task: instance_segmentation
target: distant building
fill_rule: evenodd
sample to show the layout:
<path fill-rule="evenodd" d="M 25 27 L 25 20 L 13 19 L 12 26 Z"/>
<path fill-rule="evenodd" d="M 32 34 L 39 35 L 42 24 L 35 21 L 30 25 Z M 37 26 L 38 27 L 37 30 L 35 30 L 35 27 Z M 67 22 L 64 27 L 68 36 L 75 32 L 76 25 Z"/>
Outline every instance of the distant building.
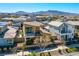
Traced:
<path fill-rule="evenodd" d="M 20 27 L 22 23 L 28 21 L 32 21 L 32 18 L 30 17 L 21 16 L 17 18 L 12 17 L 8 18 L 2 18 L 3 21 L 7 21 L 8 23 L 8 25 L 12 25 L 15 26 Z"/>

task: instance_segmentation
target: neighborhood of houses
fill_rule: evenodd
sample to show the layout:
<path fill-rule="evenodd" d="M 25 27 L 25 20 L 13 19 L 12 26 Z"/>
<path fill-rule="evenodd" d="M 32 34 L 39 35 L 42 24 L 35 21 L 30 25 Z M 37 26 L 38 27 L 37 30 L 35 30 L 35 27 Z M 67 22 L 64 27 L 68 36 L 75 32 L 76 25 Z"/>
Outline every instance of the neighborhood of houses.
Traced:
<path fill-rule="evenodd" d="M 3 48 L 7 48 L 7 50 L 11 50 L 10 49 L 12 50 L 14 48 L 17 50 L 23 51 L 24 49 L 24 51 L 28 51 L 29 53 L 32 52 L 39 52 L 41 54 L 45 52 L 52 51 L 54 51 L 50 53 L 53 55 L 57 55 L 57 53 L 53 50 L 57 49 L 58 49 L 58 50 L 60 53 L 61 56 L 63 54 L 61 54 L 62 52 L 60 48 L 58 47 L 62 47 L 63 49 L 67 48 L 66 49 L 73 46 L 78 48 L 79 38 L 79 21 L 65 21 L 63 17 L 63 21 L 52 21 L 45 23 L 34 20 L 30 20 L 32 19 L 29 17 L 25 18 L 27 17 L 22 16 L 18 18 L 2 18 L 2 21 L 0 21 L 0 47 L 2 52 L 5 49 Z M 49 53 L 48 53 L 49 55 L 51 54 Z M 22 49 L 21 48 L 22 46 Z"/>

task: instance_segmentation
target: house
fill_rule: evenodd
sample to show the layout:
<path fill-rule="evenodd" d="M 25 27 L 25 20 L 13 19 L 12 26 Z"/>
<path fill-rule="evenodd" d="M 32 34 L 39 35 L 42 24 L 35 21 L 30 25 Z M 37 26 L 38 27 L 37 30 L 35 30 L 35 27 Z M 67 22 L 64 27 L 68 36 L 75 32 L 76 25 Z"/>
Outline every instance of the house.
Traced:
<path fill-rule="evenodd" d="M 73 26 L 74 26 L 75 30 L 74 31 L 75 38 L 76 36 L 78 39 L 79 35 L 79 21 L 68 21 L 67 23 Z"/>
<path fill-rule="evenodd" d="M 29 38 L 33 37 L 40 36 L 40 28 L 43 27 L 43 24 L 39 22 L 34 21 L 32 22 L 24 22 L 23 24 L 23 28 L 24 36 L 25 38 Z"/>
<path fill-rule="evenodd" d="M 5 48 L 13 47 L 15 38 L 17 33 L 17 29 L 16 29 L 12 27 L 8 28 L 7 26 L 7 30 L 1 34 L 0 35 L 0 48 L 4 48 L 7 47 Z"/>
<path fill-rule="evenodd" d="M 40 28 L 43 27 L 43 24 L 39 22 L 35 21 L 30 22 L 30 21 L 26 22 L 23 22 L 23 36 L 25 40 L 27 47 L 31 49 L 33 47 L 34 48 L 35 46 L 35 48 L 39 46 L 37 45 L 39 40 L 40 40 L 41 33 Z"/>
<path fill-rule="evenodd" d="M 33 22 L 24 22 L 23 25 L 23 34 L 25 35 L 23 35 L 25 39 L 27 46 L 28 47 L 39 47 L 41 43 L 42 44 L 44 45 L 44 43 L 47 45 L 52 43 L 50 37 L 51 37 L 51 33 L 49 32 L 45 29 L 43 24 L 39 22 L 35 21 L 31 21 Z M 32 43 L 29 43 L 30 42 Z"/>
<path fill-rule="evenodd" d="M 52 34 L 55 33 L 57 37 L 57 41 L 58 40 L 62 42 L 63 40 L 63 43 L 69 43 L 75 40 L 73 39 L 74 37 L 74 26 L 72 26 L 72 25 L 67 23 L 67 22 L 54 21 L 50 21 L 52 22 L 49 22 L 48 26 L 49 24 L 49 30 Z"/>

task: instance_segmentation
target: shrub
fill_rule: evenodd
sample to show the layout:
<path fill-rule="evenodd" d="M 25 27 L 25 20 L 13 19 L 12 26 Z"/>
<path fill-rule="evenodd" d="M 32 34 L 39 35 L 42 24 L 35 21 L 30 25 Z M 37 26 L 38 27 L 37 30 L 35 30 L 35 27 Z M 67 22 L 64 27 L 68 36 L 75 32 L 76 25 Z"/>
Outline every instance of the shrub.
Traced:
<path fill-rule="evenodd" d="M 31 52 L 33 53 L 26 55 L 29 56 L 39 56 L 39 54 L 35 52 Z"/>
<path fill-rule="evenodd" d="M 73 51 L 78 51 L 78 49 L 76 48 L 69 48 Z"/>
<path fill-rule="evenodd" d="M 28 39 L 30 40 L 27 40 L 26 44 L 28 45 L 32 45 L 33 44 L 33 40 L 32 39 Z"/>
<path fill-rule="evenodd" d="M 68 49 L 67 50 L 68 53 L 79 51 L 78 50 L 77 48 L 70 48 Z"/>

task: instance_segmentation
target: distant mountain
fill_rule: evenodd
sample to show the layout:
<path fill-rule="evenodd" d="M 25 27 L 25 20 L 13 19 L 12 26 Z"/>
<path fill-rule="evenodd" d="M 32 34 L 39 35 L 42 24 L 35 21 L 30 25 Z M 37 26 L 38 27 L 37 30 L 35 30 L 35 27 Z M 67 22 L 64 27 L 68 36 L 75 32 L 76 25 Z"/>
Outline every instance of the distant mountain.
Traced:
<path fill-rule="evenodd" d="M 16 14 L 26 14 L 28 13 L 23 11 L 20 11 L 16 12 Z"/>
<path fill-rule="evenodd" d="M 63 11 L 51 10 L 47 10 L 49 11 L 44 11 L 34 12 L 35 15 L 51 15 L 49 16 L 54 15 L 66 15 L 75 16 L 79 16 L 79 14 L 75 13 L 63 12 Z"/>
<path fill-rule="evenodd" d="M 79 16 L 79 14 L 75 13 L 64 12 L 62 11 L 53 10 L 50 10 L 46 11 L 41 11 L 29 13 L 23 11 L 19 11 L 14 14 L 22 15 L 26 15 L 26 14 L 30 16 L 43 15 L 49 15 L 50 16 L 54 15 L 58 15 L 71 16 Z"/>
<path fill-rule="evenodd" d="M 75 13 L 64 12 L 62 11 L 53 10 L 49 10 L 47 11 L 41 11 L 29 13 L 28 12 L 20 11 L 13 13 L 1 13 L 0 11 L 0 17 L 9 17 L 11 15 L 20 16 L 24 15 L 25 16 L 29 16 L 33 17 L 39 15 L 48 15 L 49 16 L 58 15 L 71 16 L 79 16 L 79 14 Z"/>

